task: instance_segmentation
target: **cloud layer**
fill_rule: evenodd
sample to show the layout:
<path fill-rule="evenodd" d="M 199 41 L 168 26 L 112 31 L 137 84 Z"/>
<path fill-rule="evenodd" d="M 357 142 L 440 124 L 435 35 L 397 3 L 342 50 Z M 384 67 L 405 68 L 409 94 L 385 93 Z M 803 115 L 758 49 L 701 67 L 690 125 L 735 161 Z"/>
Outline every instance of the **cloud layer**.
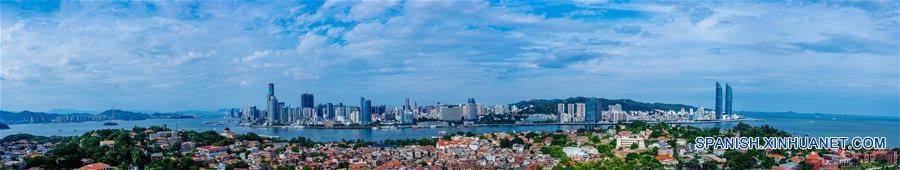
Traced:
<path fill-rule="evenodd" d="M 454 103 L 472 97 L 489 104 L 536 98 L 558 98 L 572 96 L 593 96 L 712 106 L 715 80 L 734 85 L 736 110 L 792 111 L 861 114 L 897 114 L 900 109 L 900 88 L 897 2 L 811 3 L 627 3 L 607 2 L 539 3 L 511 1 L 490 2 L 470 1 L 190 2 L 24 2 L 2 1 L 2 45 L 0 65 L 0 107 L 9 110 L 44 110 L 55 108 L 102 109 L 113 107 L 163 111 L 233 107 L 264 103 L 265 83 L 274 82 L 279 97 L 288 102 L 299 103 L 300 92 L 315 92 L 318 101 L 353 103 L 358 96 L 373 97 L 376 103 L 397 104 L 406 96 L 423 103 Z"/>

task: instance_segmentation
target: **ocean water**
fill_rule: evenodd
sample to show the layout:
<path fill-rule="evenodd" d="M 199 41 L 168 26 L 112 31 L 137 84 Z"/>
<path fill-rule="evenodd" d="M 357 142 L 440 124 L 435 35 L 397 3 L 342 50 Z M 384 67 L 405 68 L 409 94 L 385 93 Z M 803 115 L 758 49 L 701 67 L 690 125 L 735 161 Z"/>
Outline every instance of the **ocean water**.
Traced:
<path fill-rule="evenodd" d="M 287 128 L 255 128 L 239 126 L 232 123 L 218 124 L 205 124 L 204 122 L 227 120 L 223 118 L 196 118 L 194 119 L 160 119 L 133 121 L 116 121 L 119 126 L 102 126 L 103 122 L 53 123 L 31 124 L 20 124 L 10 125 L 11 129 L 0 130 L 0 137 L 21 133 L 49 136 L 57 135 L 61 136 L 80 135 L 92 130 L 114 128 L 122 128 L 129 129 L 136 126 L 146 127 L 154 125 L 164 126 L 175 129 L 202 131 L 212 130 L 221 131 L 226 127 L 237 133 L 244 133 L 251 132 L 262 135 L 277 136 L 284 138 L 291 138 L 300 136 L 312 139 L 316 141 L 335 141 L 360 139 L 370 141 L 378 141 L 388 139 L 403 139 L 439 136 L 443 133 L 452 133 L 458 131 L 472 131 L 477 133 L 498 132 L 552 131 L 563 129 L 576 129 L 584 127 L 577 125 L 518 126 L 502 126 L 455 128 L 411 128 L 389 129 L 317 129 L 307 128 L 303 129 Z M 795 136 L 860 137 L 868 136 L 885 137 L 889 147 L 900 147 L 900 117 L 815 114 L 774 113 L 760 113 L 751 112 L 742 114 L 748 117 L 766 120 L 759 122 L 746 122 L 754 126 L 767 125 L 790 132 Z M 692 124 L 689 126 L 729 128 L 738 123 L 710 123 L 708 124 Z"/>

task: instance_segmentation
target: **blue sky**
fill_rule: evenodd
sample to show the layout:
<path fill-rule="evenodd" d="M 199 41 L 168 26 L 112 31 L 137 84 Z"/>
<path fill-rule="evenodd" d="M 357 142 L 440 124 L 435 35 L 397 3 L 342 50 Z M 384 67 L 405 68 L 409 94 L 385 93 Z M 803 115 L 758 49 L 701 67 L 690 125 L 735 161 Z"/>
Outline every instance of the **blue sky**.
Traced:
<path fill-rule="evenodd" d="M 626 98 L 650 102 L 679 103 L 708 107 L 713 106 L 715 81 L 729 83 L 734 87 L 735 110 L 815 112 L 832 113 L 897 115 L 900 108 L 900 51 L 897 1 L 833 2 L 707 2 L 703 3 L 574 1 L 567 2 L 495 1 L 450 1 L 204 2 L 179 1 L 175 2 L 50 2 L 2 1 L 2 44 L 0 52 L 0 107 L 5 110 L 47 110 L 55 108 L 101 110 L 113 107 L 138 110 L 172 111 L 181 110 L 208 110 L 265 103 L 266 83 L 275 82 L 278 98 L 296 106 L 301 92 L 315 93 L 317 102 L 355 103 L 361 95 L 370 98 L 377 104 L 399 104 L 405 96 L 422 104 L 464 102 L 468 96 L 487 104 L 508 103 L 526 99 L 595 96 L 609 98 Z"/>

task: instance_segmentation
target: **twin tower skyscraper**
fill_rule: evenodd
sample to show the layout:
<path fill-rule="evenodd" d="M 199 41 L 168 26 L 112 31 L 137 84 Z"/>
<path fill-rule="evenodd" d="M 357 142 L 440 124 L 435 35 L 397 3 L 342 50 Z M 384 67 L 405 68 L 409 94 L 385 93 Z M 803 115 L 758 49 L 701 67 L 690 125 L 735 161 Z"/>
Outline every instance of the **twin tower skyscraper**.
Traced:
<path fill-rule="evenodd" d="M 723 90 L 719 82 L 716 82 L 716 96 L 715 113 L 716 119 L 722 119 L 725 117 L 722 115 L 731 115 L 733 114 L 732 107 L 732 89 L 730 85 L 726 83 L 725 85 L 725 89 L 724 98 L 723 97 Z M 724 100 L 724 111 L 723 108 L 723 98 Z"/>

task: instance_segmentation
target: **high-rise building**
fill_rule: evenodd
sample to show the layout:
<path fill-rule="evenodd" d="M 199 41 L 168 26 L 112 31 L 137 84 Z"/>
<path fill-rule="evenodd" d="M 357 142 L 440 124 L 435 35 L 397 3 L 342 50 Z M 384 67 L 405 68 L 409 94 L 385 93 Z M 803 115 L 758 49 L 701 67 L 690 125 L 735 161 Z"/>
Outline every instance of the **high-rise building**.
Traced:
<path fill-rule="evenodd" d="M 557 106 L 557 113 L 560 114 L 560 115 L 565 113 L 566 104 L 564 103 L 558 103 Z"/>
<path fill-rule="evenodd" d="M 309 93 L 303 93 L 305 94 L 301 94 L 301 108 L 311 108 L 315 107 L 314 97 L 313 94 Z"/>
<path fill-rule="evenodd" d="M 585 122 L 591 123 L 595 123 L 601 120 L 602 116 L 602 107 L 600 102 L 599 99 L 595 98 L 588 98 L 585 104 L 585 110 L 586 108 L 585 115 Z"/>
<path fill-rule="evenodd" d="M 410 102 L 408 97 L 404 99 L 405 101 L 404 108 L 403 106 L 403 111 L 412 110 L 410 106 Z"/>
<path fill-rule="evenodd" d="M 440 120 L 445 121 L 459 121 L 463 119 L 465 117 L 463 116 L 461 107 L 457 107 L 457 105 L 446 105 L 444 106 L 438 105 L 437 111 L 439 115 Z"/>
<path fill-rule="evenodd" d="M 337 117 L 341 117 L 346 118 L 348 117 L 348 111 L 343 104 L 344 103 L 338 103 L 337 107 L 336 105 L 336 110 L 335 110 Z"/>
<path fill-rule="evenodd" d="M 725 114 L 730 115 L 734 114 L 732 110 L 733 109 L 732 104 L 733 100 L 732 95 L 732 89 L 730 85 L 726 83 L 725 90 Z"/>
<path fill-rule="evenodd" d="M 260 118 L 259 111 L 255 105 L 251 105 L 248 109 L 249 116 L 248 120 L 255 121 L 259 120 Z"/>
<path fill-rule="evenodd" d="M 466 106 L 468 108 L 466 116 L 466 119 L 474 121 L 478 119 L 476 104 L 475 99 L 473 98 L 469 98 L 467 103 Z"/>
<path fill-rule="evenodd" d="M 274 96 L 274 83 L 269 83 L 268 86 L 268 96 Z"/>
<path fill-rule="evenodd" d="M 718 81 L 717 83 L 716 81 L 716 96 L 715 103 L 716 101 L 715 108 L 715 119 L 720 119 L 722 118 L 723 110 L 723 97 L 722 88 Z"/>
<path fill-rule="evenodd" d="M 371 104 L 371 100 L 366 99 L 362 96 L 360 99 L 359 119 L 359 124 L 363 125 L 367 125 L 371 123 L 372 118 Z"/>
<path fill-rule="evenodd" d="M 609 112 L 609 122 L 618 123 L 618 122 L 622 122 L 627 120 L 628 116 L 622 108 L 623 107 L 619 104 L 614 104 L 616 105 L 609 105 L 608 114 Z"/>
<path fill-rule="evenodd" d="M 277 122 L 280 124 L 288 124 L 288 112 L 285 106 L 285 103 L 283 102 L 278 102 L 277 106 L 278 114 L 277 118 L 275 122 Z"/>
<path fill-rule="evenodd" d="M 330 119 L 335 119 L 336 116 L 335 111 L 335 105 L 334 105 L 331 103 L 327 103 L 326 106 L 326 119 L 332 120 Z"/>
<path fill-rule="evenodd" d="M 267 97 L 268 100 L 267 105 L 267 123 L 271 125 L 276 124 L 279 122 L 278 118 L 280 109 L 278 103 L 278 101 L 274 94 L 274 84 L 269 82 L 268 86 L 268 90 L 269 94 Z"/>
<path fill-rule="evenodd" d="M 354 123 L 360 123 L 360 117 L 361 117 L 359 113 L 360 112 L 359 107 L 351 107 L 350 116 L 349 116 L 351 120 L 350 121 Z"/>

